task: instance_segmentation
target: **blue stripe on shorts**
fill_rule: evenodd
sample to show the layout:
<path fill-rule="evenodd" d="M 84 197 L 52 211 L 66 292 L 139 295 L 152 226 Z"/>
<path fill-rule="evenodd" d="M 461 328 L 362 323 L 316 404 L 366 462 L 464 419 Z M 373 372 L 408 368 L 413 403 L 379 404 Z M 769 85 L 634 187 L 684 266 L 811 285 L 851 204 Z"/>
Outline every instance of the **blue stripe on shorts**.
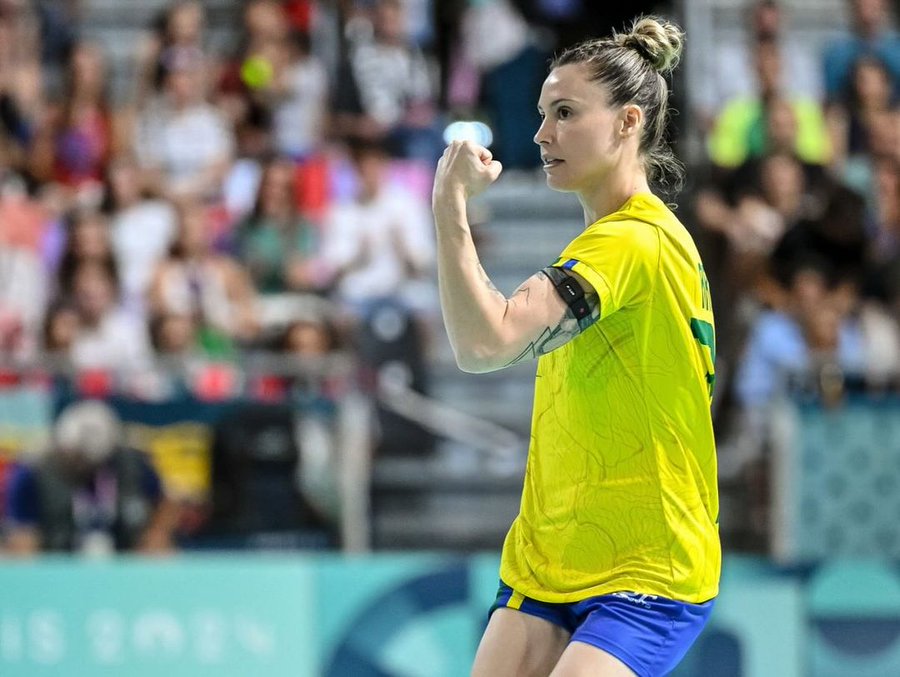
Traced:
<path fill-rule="evenodd" d="M 598 648 L 616 657 L 640 677 L 660 677 L 673 670 L 682 659 L 707 623 L 714 605 L 714 600 L 699 604 L 681 602 L 657 596 L 628 592 L 620 592 L 591 598 L 573 603 L 545 603 L 524 596 L 518 608 L 521 612 L 542 618 L 567 630 L 571 635 L 570 641 L 578 641 Z M 515 591 L 501 581 L 496 600 L 490 611 L 508 606 Z"/>

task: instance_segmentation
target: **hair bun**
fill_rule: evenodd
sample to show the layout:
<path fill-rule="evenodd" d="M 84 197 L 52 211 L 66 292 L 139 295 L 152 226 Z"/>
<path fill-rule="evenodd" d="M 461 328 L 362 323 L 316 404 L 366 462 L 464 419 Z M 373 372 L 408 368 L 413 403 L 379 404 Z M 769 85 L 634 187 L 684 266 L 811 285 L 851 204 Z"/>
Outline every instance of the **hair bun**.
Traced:
<path fill-rule="evenodd" d="M 683 49 L 684 34 L 680 27 L 675 24 L 665 20 L 650 16 L 637 18 L 631 28 L 630 32 L 623 34 L 615 34 L 614 38 L 616 43 L 622 47 L 635 50 L 659 72 L 664 74 L 673 70 L 678 63 Z"/>

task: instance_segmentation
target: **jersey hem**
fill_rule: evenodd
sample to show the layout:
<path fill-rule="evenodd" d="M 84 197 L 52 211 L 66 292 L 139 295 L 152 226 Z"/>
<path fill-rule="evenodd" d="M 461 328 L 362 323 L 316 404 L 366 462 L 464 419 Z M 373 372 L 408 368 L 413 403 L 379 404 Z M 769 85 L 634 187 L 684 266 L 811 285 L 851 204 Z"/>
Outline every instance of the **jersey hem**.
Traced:
<path fill-rule="evenodd" d="M 696 594 L 684 594 L 653 585 L 641 586 L 634 588 L 613 582 L 603 584 L 571 593 L 559 593 L 531 587 L 517 578 L 504 573 L 501 568 L 499 579 L 513 590 L 537 601 L 554 604 L 579 602 L 595 597 L 612 594 L 618 592 L 636 592 L 640 594 L 656 595 L 672 601 L 693 604 L 702 604 L 716 598 L 719 592 L 719 584 L 699 590 Z"/>

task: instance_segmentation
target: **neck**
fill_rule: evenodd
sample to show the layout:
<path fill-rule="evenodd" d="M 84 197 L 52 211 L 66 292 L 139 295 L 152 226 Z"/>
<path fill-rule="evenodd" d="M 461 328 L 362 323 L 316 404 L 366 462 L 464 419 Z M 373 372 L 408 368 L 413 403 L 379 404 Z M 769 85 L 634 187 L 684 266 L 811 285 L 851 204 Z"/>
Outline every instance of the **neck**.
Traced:
<path fill-rule="evenodd" d="M 578 197 L 584 211 L 585 227 L 616 211 L 629 199 L 635 194 L 651 192 L 645 172 L 641 168 L 634 171 L 619 172 L 609 177 L 590 191 L 579 191 Z"/>

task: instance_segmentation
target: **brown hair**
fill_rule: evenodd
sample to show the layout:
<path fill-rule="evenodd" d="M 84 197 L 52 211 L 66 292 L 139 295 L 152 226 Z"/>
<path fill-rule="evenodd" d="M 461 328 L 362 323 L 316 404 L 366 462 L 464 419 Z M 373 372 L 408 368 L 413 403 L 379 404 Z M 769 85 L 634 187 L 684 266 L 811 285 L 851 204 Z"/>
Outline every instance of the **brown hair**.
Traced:
<path fill-rule="evenodd" d="M 611 107 L 633 103 L 640 106 L 644 114 L 644 122 L 639 149 L 649 179 L 672 184 L 676 190 L 680 188 L 683 176 L 683 165 L 674 155 L 665 138 L 669 112 L 668 102 L 669 88 L 663 76 L 671 72 L 679 62 L 685 35 L 677 25 L 666 20 L 650 16 L 636 18 L 629 32 L 620 34 L 614 31 L 612 37 L 588 40 L 565 50 L 552 61 L 551 70 L 566 65 L 584 64 L 590 71 L 592 80 L 606 87 Z"/>

